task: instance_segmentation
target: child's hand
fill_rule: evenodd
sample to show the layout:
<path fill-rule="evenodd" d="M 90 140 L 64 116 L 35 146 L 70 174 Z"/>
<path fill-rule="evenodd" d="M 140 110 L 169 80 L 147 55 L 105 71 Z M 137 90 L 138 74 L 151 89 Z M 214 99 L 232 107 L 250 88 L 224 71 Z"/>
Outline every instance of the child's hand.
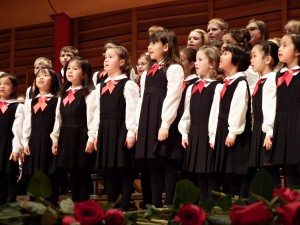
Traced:
<path fill-rule="evenodd" d="M 158 135 L 158 139 L 159 141 L 163 141 L 167 139 L 168 138 L 169 130 L 166 128 L 162 128 L 162 126 L 159 130 Z"/>
<path fill-rule="evenodd" d="M 55 155 L 57 155 L 57 148 L 58 148 L 57 144 L 53 144 L 52 147 L 52 153 Z M 25 149 L 24 150 L 25 152 Z"/>
<path fill-rule="evenodd" d="M 215 143 L 210 143 L 211 150 L 212 149 L 216 148 L 215 147 Z"/>
<path fill-rule="evenodd" d="M 97 137 L 94 141 L 94 148 L 96 152 L 97 150 L 98 141 Z"/>
<path fill-rule="evenodd" d="M 265 150 L 269 150 L 267 151 L 271 150 L 272 144 L 272 136 L 266 136 L 264 140 L 264 144 L 262 145 L 267 149 Z"/>
<path fill-rule="evenodd" d="M 19 153 L 17 152 L 12 152 L 10 158 L 9 159 L 14 161 L 14 162 L 18 161 L 19 157 Z"/>
<path fill-rule="evenodd" d="M 181 145 L 182 143 L 183 148 L 186 149 L 188 147 L 189 143 L 187 139 L 183 139 Z"/>
<path fill-rule="evenodd" d="M 125 141 L 125 144 L 124 145 L 129 149 L 130 149 L 134 146 L 136 142 L 136 138 L 134 137 L 127 137 Z"/>
<path fill-rule="evenodd" d="M 94 143 L 91 142 L 87 142 L 85 150 L 86 153 L 90 153 L 91 154 L 94 150 Z"/>
<path fill-rule="evenodd" d="M 24 148 L 24 152 L 26 155 L 30 155 L 30 150 L 29 146 L 25 147 Z"/>
<path fill-rule="evenodd" d="M 235 139 L 233 139 L 227 136 L 225 141 L 225 145 L 228 147 L 232 147 L 235 143 Z"/>

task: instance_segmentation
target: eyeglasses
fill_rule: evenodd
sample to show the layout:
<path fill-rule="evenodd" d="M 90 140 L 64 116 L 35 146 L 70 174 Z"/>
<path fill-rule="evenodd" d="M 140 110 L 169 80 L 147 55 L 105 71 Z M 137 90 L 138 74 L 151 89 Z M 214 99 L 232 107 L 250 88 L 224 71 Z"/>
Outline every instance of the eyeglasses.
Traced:
<path fill-rule="evenodd" d="M 136 67 L 140 67 L 141 66 L 142 67 L 147 65 L 147 63 L 139 63 L 141 64 L 136 64 Z"/>
<path fill-rule="evenodd" d="M 256 27 L 248 27 L 250 28 L 245 28 L 249 31 L 254 31 L 260 28 Z"/>

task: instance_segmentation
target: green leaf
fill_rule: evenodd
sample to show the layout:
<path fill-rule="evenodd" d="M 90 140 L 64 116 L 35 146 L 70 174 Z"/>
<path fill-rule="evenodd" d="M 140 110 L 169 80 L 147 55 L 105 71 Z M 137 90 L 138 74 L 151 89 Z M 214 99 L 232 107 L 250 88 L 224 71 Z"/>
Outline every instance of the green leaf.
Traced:
<path fill-rule="evenodd" d="M 271 176 L 264 170 L 262 170 L 258 172 L 257 173 L 252 180 L 250 184 L 250 193 L 260 196 L 269 201 L 271 201 L 273 194 L 274 185 Z M 253 203 L 258 201 L 254 196 L 250 194 L 249 199 L 250 203 Z"/>
<path fill-rule="evenodd" d="M 67 198 L 67 199 L 62 200 L 59 204 L 60 207 L 62 212 L 65 214 L 74 214 L 74 203 L 71 198 Z"/>
<path fill-rule="evenodd" d="M 182 203 L 183 204 L 190 203 L 195 204 L 199 201 L 200 195 L 200 191 L 192 182 L 187 179 L 185 179 L 180 181 L 179 181 L 176 187 L 176 190 L 173 202 L 173 205 L 174 209 L 178 209 Z"/>
<path fill-rule="evenodd" d="M 39 215 L 43 215 L 46 211 L 47 207 L 40 203 L 36 202 L 24 201 L 20 201 L 20 207 L 32 213 Z"/>
<path fill-rule="evenodd" d="M 46 211 L 45 212 L 42 217 L 41 222 L 42 225 L 52 225 L 56 223 L 57 218 L 57 214 L 55 210 L 50 207 L 47 207 Z"/>
<path fill-rule="evenodd" d="M 148 204 L 146 206 L 146 210 L 144 214 L 144 218 L 147 219 L 151 219 L 154 215 L 158 215 L 159 214 L 158 210 L 153 206 Z"/>
<path fill-rule="evenodd" d="M 232 197 L 229 195 L 225 195 L 227 196 L 222 197 L 217 200 L 217 205 L 223 209 L 225 211 L 230 209 L 232 204 Z"/>
<path fill-rule="evenodd" d="M 207 212 L 211 212 L 211 211 L 214 207 L 215 205 L 216 207 L 216 202 L 214 200 L 210 199 L 204 199 L 206 200 L 202 200 L 200 204 L 200 207 L 204 209 L 206 213 Z"/>
<path fill-rule="evenodd" d="M 231 225 L 231 221 L 229 215 L 222 215 L 216 214 L 212 216 L 209 216 L 207 219 L 208 224 L 211 225 Z"/>
<path fill-rule="evenodd" d="M 8 204 L 2 205 L 8 208 L 2 208 L 0 212 L 0 224 L 7 225 L 22 225 L 23 223 L 21 215 L 22 217 L 22 215 L 20 211 L 15 209 L 14 207 L 10 207 L 10 205 Z"/>
<path fill-rule="evenodd" d="M 125 213 L 126 223 L 126 225 L 131 225 L 135 224 L 138 218 L 138 214 L 137 213 L 133 213 L 127 212 L 129 213 Z"/>
<path fill-rule="evenodd" d="M 30 181 L 27 191 L 30 195 L 37 199 L 43 198 L 44 199 L 45 199 L 51 196 L 51 192 L 52 192 L 51 188 L 51 184 L 49 179 L 45 174 L 41 172 L 37 172 L 32 178 Z"/>

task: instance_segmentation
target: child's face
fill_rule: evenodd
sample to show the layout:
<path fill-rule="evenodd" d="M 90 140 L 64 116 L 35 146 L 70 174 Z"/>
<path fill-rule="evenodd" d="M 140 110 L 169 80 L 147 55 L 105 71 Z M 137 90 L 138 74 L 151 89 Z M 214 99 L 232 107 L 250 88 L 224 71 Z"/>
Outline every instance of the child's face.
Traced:
<path fill-rule="evenodd" d="M 49 70 L 45 69 L 41 69 L 36 76 L 36 83 L 35 81 L 36 86 L 40 91 L 41 92 L 49 92 L 51 89 L 52 78 L 49 72 Z"/>
<path fill-rule="evenodd" d="M 187 48 L 192 48 L 196 50 L 197 50 L 203 45 L 203 41 L 201 37 L 201 34 L 197 32 L 193 31 L 189 33 L 187 44 Z"/>
<path fill-rule="evenodd" d="M 297 65 L 298 63 L 299 53 L 300 55 L 299 51 L 296 50 L 294 45 L 290 36 L 284 35 L 280 42 L 280 47 L 278 51 L 278 55 L 280 62 L 285 63 L 287 64 L 288 68 L 290 68 Z"/>
<path fill-rule="evenodd" d="M 45 69 L 49 68 L 49 66 L 42 62 L 40 62 L 34 65 L 34 74 L 37 75 L 38 71 L 41 69 Z"/>
<path fill-rule="evenodd" d="M 210 41 L 214 41 L 221 40 L 223 35 L 223 31 L 221 29 L 218 25 L 219 24 L 209 24 L 207 28 L 207 31 L 209 38 Z"/>
<path fill-rule="evenodd" d="M 137 66 L 136 64 L 138 74 L 141 76 L 143 72 L 148 70 L 149 68 L 149 63 L 146 59 L 145 57 L 140 57 L 138 60 Z"/>
<path fill-rule="evenodd" d="M 227 72 L 232 69 L 233 66 L 232 61 L 232 53 L 228 51 L 224 51 L 220 58 L 220 62 L 219 67 L 220 68 L 226 71 Z"/>
<path fill-rule="evenodd" d="M 11 81 L 8 77 L 2 77 L 4 78 L 0 78 L 0 94 L 1 98 L 7 100 L 8 98 L 9 100 L 12 93 L 14 88 L 13 89 L 13 85 Z"/>
<path fill-rule="evenodd" d="M 160 41 L 156 41 L 158 42 L 150 42 L 148 48 L 148 50 L 150 57 L 153 60 L 157 60 L 155 61 L 160 62 L 164 60 L 164 53 L 168 51 L 168 44 L 165 44 L 165 45 Z"/>
<path fill-rule="evenodd" d="M 227 45 L 230 44 L 235 44 L 238 42 L 229 34 L 225 34 L 224 36 L 223 34 L 222 41 L 223 43 L 221 47 L 221 51 L 223 52 Z"/>
<path fill-rule="evenodd" d="M 204 76 L 208 74 L 209 72 L 213 67 L 212 63 L 210 62 L 208 58 L 204 53 L 203 51 L 198 51 L 196 57 L 195 68 L 198 75 L 201 76 L 201 75 Z"/>
<path fill-rule="evenodd" d="M 63 67 L 64 67 L 69 60 L 73 57 L 74 57 L 74 54 L 72 52 L 68 52 L 62 51 L 60 54 L 60 55 L 59 59 Z"/>
<path fill-rule="evenodd" d="M 107 71 L 109 75 L 120 75 L 120 70 L 121 66 L 123 66 L 125 61 L 123 60 L 125 59 L 120 59 L 116 51 L 116 49 L 108 48 L 105 54 L 104 67 L 106 71 Z"/>
<path fill-rule="evenodd" d="M 180 55 L 180 57 L 184 72 L 185 77 L 189 76 L 190 74 L 191 76 L 191 72 L 194 67 L 194 62 L 192 62 L 188 61 L 187 55 L 183 52 L 181 50 Z"/>
<path fill-rule="evenodd" d="M 251 53 L 251 65 L 252 67 L 254 72 L 257 72 L 262 73 L 265 67 L 264 58 L 263 52 L 261 51 L 261 47 L 257 45 L 253 47 Z"/>
<path fill-rule="evenodd" d="M 80 65 L 80 62 L 76 60 L 72 61 L 68 64 L 68 65 L 66 73 L 66 77 L 69 82 L 71 82 L 73 87 L 80 86 L 82 84 L 82 80 L 84 75 L 82 69 Z"/>

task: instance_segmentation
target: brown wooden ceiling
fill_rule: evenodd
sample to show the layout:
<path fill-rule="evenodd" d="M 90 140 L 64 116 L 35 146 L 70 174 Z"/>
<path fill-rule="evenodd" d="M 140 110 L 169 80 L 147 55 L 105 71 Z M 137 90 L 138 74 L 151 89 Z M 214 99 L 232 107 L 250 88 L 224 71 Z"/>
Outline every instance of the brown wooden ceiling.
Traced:
<path fill-rule="evenodd" d="M 0 30 L 11 28 L 19 27 L 43 23 L 52 21 L 50 15 L 57 13 L 66 13 L 69 17 L 73 18 L 96 14 L 107 12 L 117 11 L 119 10 L 149 5 L 166 2 L 175 1 L 173 0 L 0 0 L 0 13 L 1 17 L 0 22 Z M 52 9 L 51 5 L 53 6 L 54 10 Z"/>

